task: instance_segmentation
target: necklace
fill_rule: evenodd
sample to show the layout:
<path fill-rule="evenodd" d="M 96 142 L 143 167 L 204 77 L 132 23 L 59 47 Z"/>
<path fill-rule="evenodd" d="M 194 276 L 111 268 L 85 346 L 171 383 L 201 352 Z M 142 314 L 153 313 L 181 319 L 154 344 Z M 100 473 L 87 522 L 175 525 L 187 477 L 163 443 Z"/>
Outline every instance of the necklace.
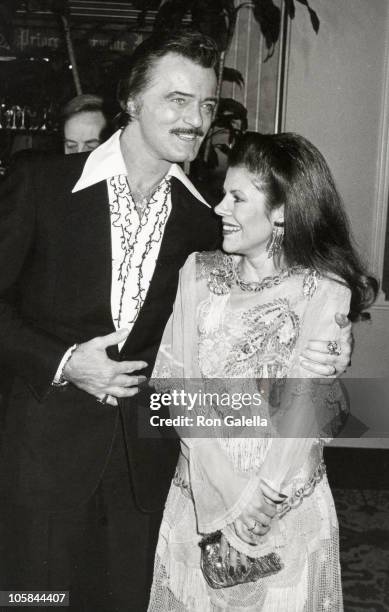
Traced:
<path fill-rule="evenodd" d="M 278 274 L 266 277 L 259 281 L 245 281 L 240 277 L 237 263 L 233 267 L 234 282 L 242 291 L 251 292 L 258 292 L 271 287 L 279 285 L 284 280 L 294 274 L 297 274 L 305 272 L 304 268 L 300 266 L 295 266 L 282 269 Z"/>
<path fill-rule="evenodd" d="M 228 255 L 224 255 L 222 260 L 219 265 L 211 269 L 208 276 L 207 285 L 211 292 L 217 295 L 225 295 L 230 293 L 233 284 L 239 287 L 240 291 L 256 293 L 278 285 L 286 279 L 293 275 L 305 275 L 303 286 L 303 292 L 306 297 L 312 297 L 317 287 L 319 275 L 316 271 L 307 269 L 302 266 L 297 265 L 282 269 L 277 275 L 266 277 L 260 281 L 245 281 L 240 277 L 238 269 L 238 262 L 234 262 L 232 257 Z"/>

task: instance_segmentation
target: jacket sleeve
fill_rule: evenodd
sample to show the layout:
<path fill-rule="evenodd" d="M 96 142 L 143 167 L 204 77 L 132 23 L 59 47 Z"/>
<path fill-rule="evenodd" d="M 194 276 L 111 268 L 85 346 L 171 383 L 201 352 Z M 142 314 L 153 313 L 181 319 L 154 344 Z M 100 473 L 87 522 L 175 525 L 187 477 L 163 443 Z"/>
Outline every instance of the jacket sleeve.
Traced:
<path fill-rule="evenodd" d="M 36 217 L 37 195 L 34 185 L 36 170 L 35 164 L 26 161 L 13 167 L 7 179 L 0 183 L 0 361 L 9 366 L 13 372 L 25 379 L 36 397 L 42 401 L 50 390 L 52 381 L 62 356 L 68 347 L 64 342 L 20 316 L 15 296 L 24 290 L 20 285 L 20 278 L 31 254 L 36 245 L 37 235 Z"/>

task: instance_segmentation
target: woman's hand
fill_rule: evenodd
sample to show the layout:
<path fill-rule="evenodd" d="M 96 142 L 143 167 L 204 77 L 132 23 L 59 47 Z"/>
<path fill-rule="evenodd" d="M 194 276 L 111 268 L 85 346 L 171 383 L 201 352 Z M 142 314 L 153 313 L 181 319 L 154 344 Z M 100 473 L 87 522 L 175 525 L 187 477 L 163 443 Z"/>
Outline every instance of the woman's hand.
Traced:
<path fill-rule="evenodd" d="M 258 543 L 261 536 L 265 535 L 270 529 L 271 522 L 277 511 L 277 504 L 285 500 L 285 496 L 276 492 L 272 489 L 265 482 L 261 481 L 260 487 L 256 492 L 251 501 L 240 515 L 234 522 L 234 529 L 239 538 L 248 544 L 254 545 Z"/>
<path fill-rule="evenodd" d="M 245 543 L 253 546 L 260 543 L 261 537 L 267 533 L 271 527 L 271 522 L 277 511 L 277 505 L 285 500 L 286 496 L 276 491 L 261 478 L 259 487 L 252 500 L 238 518 L 234 521 L 233 525 L 236 535 Z M 220 556 L 228 566 L 228 570 L 231 577 L 240 578 L 244 575 L 250 566 L 247 556 L 230 545 L 223 533 L 220 542 Z"/>

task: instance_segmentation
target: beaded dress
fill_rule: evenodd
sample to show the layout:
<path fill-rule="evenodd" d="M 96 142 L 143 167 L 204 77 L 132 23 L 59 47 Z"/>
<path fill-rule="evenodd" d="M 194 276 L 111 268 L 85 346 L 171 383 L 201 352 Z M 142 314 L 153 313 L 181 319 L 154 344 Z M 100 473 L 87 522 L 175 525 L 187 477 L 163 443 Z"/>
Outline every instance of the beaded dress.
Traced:
<path fill-rule="evenodd" d="M 271 437 L 250 437 L 182 440 L 182 452 L 166 504 L 157 547 L 149 612 L 339 612 L 343 610 L 339 562 L 337 517 L 322 461 L 322 439 L 332 436 L 323 425 L 324 434 L 313 438 L 275 439 Z M 309 339 L 338 340 L 340 331 L 334 320 L 335 313 L 349 313 L 350 291 L 336 279 L 324 278 L 310 270 L 294 267 L 266 280 L 256 289 L 236 280 L 233 273 L 235 258 L 218 251 L 213 253 L 198 253 L 190 256 L 181 272 L 179 288 L 172 316 L 166 328 L 153 375 L 156 380 L 168 378 L 247 378 L 249 386 L 254 379 L 276 379 L 300 381 L 311 375 L 301 367 L 299 357 Z M 205 581 L 200 566 L 200 541 L 203 535 L 220 529 L 234 548 L 253 558 L 275 551 L 282 558 L 283 570 L 256 581 L 220 589 L 212 589 Z M 259 475 L 275 489 L 286 494 L 291 509 L 273 519 L 270 530 L 255 547 L 245 544 L 235 534 L 232 524 L 256 492 Z M 334 390 L 325 390 L 327 406 L 341 414 L 346 409 L 338 382 Z M 325 385 L 319 385 L 321 394 Z"/>

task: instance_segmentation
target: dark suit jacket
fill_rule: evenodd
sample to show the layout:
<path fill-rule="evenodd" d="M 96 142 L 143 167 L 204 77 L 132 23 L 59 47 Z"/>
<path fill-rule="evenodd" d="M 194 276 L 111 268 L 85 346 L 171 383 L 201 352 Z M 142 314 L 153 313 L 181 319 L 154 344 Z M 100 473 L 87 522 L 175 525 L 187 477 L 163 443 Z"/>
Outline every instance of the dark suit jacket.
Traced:
<path fill-rule="evenodd" d="M 3 483 L 10 500 L 48 510 L 68 509 L 88 499 L 98 482 L 108 458 L 114 432 L 119 422 L 119 409 L 97 403 L 95 398 L 71 385 L 64 390 L 53 389 L 51 383 L 63 353 L 70 346 L 114 331 L 110 305 L 111 267 L 111 231 L 106 181 L 73 194 L 71 190 L 81 173 L 86 155 L 72 155 L 40 161 L 29 160 L 17 166 L 0 187 L 0 359 L 14 372 L 14 380 L 5 409 L 2 448 Z M 218 239 L 218 224 L 212 212 L 195 198 L 177 179 L 172 179 L 172 211 L 166 227 L 156 267 L 144 305 L 119 357 L 117 350 L 112 349 L 110 355 L 114 359 L 144 359 L 149 364 L 147 375 L 151 372 L 165 324 L 170 314 L 176 291 L 179 269 L 192 251 L 213 249 Z M 139 507 L 145 511 L 156 511 L 162 506 L 175 458 L 165 441 L 142 439 L 138 434 L 138 417 L 145 409 L 140 398 L 121 403 L 121 415 L 126 429 L 131 477 L 134 495 Z"/>

